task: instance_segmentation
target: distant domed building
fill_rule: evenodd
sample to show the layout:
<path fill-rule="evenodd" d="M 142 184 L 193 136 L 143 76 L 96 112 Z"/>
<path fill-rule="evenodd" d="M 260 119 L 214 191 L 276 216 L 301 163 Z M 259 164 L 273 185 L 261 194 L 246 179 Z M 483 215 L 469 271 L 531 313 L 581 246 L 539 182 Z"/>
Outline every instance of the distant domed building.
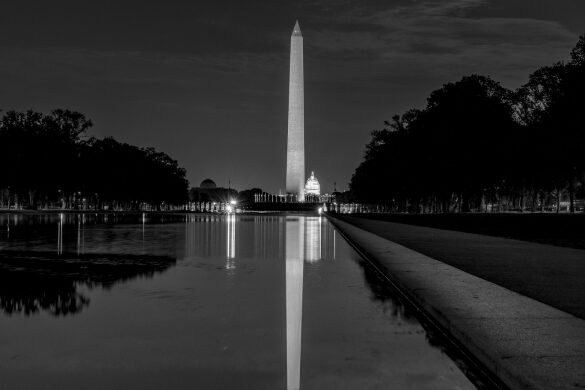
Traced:
<path fill-rule="evenodd" d="M 320 194 L 320 186 L 319 182 L 315 176 L 314 177 L 314 172 L 311 172 L 311 176 L 307 179 L 305 187 L 305 195 L 314 195 L 319 196 Z"/>
<path fill-rule="evenodd" d="M 209 179 L 204 179 L 200 184 L 199 188 L 204 189 L 213 189 L 217 188 L 216 184 L 213 180 Z"/>
<path fill-rule="evenodd" d="M 199 187 L 194 187 L 189 190 L 189 200 L 192 202 L 205 202 L 224 204 L 232 199 L 236 199 L 239 192 L 232 188 L 228 188 L 218 187 L 214 181 L 208 178 L 200 183 Z"/>

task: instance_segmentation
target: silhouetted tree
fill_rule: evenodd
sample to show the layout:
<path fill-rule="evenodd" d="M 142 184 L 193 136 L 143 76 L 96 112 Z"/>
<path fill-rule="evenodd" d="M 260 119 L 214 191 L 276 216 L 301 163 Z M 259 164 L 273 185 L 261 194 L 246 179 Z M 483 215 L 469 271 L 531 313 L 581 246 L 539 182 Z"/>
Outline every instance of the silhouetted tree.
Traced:
<path fill-rule="evenodd" d="M 94 138 L 84 139 L 85 131 L 93 125 L 83 114 L 67 110 L 54 110 L 48 116 L 30 110 L 26 112 L 9 111 L 0 119 L 0 163 L 3 169 L 0 179 L 0 186 L 7 195 L 9 205 L 11 200 L 32 207 L 56 201 L 79 207 L 81 198 L 97 203 L 123 203 L 127 207 L 138 207 L 140 203 L 147 202 L 158 207 L 164 202 L 179 203 L 186 201 L 188 183 L 185 178 L 186 172 L 178 163 L 167 155 L 152 148 L 141 148 L 119 142 L 110 137 L 100 140 Z"/>
<path fill-rule="evenodd" d="M 503 167 L 510 168 L 509 162 L 501 158 L 515 140 L 510 134 L 516 130 L 510 106 L 511 93 L 488 77 L 472 75 L 456 83 L 449 83 L 432 93 L 424 110 L 411 110 L 400 116 L 394 116 L 391 123 L 386 122 L 387 128 L 372 133 L 372 140 L 367 145 L 363 163 L 357 168 L 350 185 L 352 191 L 360 201 L 390 203 L 395 209 L 415 211 L 428 210 L 439 210 L 447 211 L 454 206 L 466 211 L 472 206 L 479 207 L 484 188 L 496 186 L 506 179 Z M 494 159 L 493 155 L 499 155 L 501 159 Z"/>
<path fill-rule="evenodd" d="M 244 190 L 238 193 L 238 201 L 243 204 L 250 204 L 254 202 L 254 199 L 255 195 L 264 193 L 263 192 L 263 190 L 259 188 L 254 188 L 250 189 Z"/>
<path fill-rule="evenodd" d="M 510 207 L 523 210 L 528 199 L 532 199 L 532 209 L 553 203 L 558 211 L 564 192 L 569 193 L 570 211 L 574 210 L 575 193 L 582 193 L 585 172 L 585 42 L 584 34 L 571 53 L 571 61 L 540 68 L 531 74 L 527 83 L 513 93 L 489 77 L 472 75 L 453 83 L 448 83 L 430 94 L 424 110 L 408 110 L 403 116 L 395 115 L 390 122 L 386 121 L 384 129 L 373 132 L 371 141 L 367 144 L 363 162 L 357 167 L 350 184 L 353 197 L 362 202 L 385 204 L 396 211 L 429 212 L 466 211 L 491 205 L 498 209 L 505 203 Z"/>

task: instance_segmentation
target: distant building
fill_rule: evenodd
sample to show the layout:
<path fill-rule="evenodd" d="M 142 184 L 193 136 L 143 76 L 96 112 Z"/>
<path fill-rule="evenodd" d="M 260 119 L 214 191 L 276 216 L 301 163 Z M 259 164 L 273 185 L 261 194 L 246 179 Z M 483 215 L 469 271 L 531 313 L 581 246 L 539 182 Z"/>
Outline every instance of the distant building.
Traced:
<path fill-rule="evenodd" d="M 212 180 L 208 178 L 208 179 L 203 180 L 200 184 L 199 188 L 204 189 L 213 189 L 217 188 L 216 183 Z"/>
<path fill-rule="evenodd" d="M 311 172 L 311 176 L 307 179 L 305 186 L 305 195 L 307 196 L 311 195 L 320 196 L 320 186 L 319 182 L 315 176 L 314 177 L 314 172 Z"/>
<path fill-rule="evenodd" d="M 232 199 L 236 199 L 238 194 L 236 190 L 227 188 L 217 187 L 216 183 L 212 180 L 208 178 L 202 181 L 199 187 L 194 187 L 190 189 L 189 193 L 189 197 L 190 201 L 195 202 L 214 202 L 223 203 L 228 202 Z"/>

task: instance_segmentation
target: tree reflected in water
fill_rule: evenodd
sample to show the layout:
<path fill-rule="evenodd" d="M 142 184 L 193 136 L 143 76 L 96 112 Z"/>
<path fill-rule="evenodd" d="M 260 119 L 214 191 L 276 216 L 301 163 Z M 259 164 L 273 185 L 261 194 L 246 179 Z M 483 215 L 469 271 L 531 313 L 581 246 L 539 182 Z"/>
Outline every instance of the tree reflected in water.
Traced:
<path fill-rule="evenodd" d="M 405 323 L 416 324 L 420 324 L 424 331 L 426 341 L 432 346 L 448 356 L 458 367 L 474 384 L 479 389 L 492 389 L 493 382 L 474 367 L 470 365 L 470 361 L 464 358 L 459 348 L 451 343 L 435 326 L 430 323 L 426 317 L 417 312 L 405 299 L 380 273 L 374 266 L 359 256 L 356 261 L 362 269 L 364 274 L 364 278 L 371 292 L 371 299 L 380 302 L 384 311 L 390 314 L 393 319 Z"/>
<path fill-rule="evenodd" d="M 371 292 L 371 299 L 380 302 L 384 311 L 394 317 L 409 323 L 417 323 L 418 321 L 409 306 L 404 300 L 401 294 L 381 275 L 379 271 L 375 269 L 373 265 L 361 258 L 356 259 L 356 261 L 362 269 L 364 275 L 364 279 Z"/>
<path fill-rule="evenodd" d="M 5 251 L 0 251 L 0 307 L 6 315 L 23 314 L 27 316 L 45 311 L 55 316 L 75 315 L 89 305 L 90 299 L 77 290 L 81 287 L 92 288 L 99 287 L 108 289 L 116 284 L 140 277 L 151 277 L 168 269 L 176 263 L 176 259 L 168 256 L 101 254 L 84 254 L 78 255 L 66 253 L 58 255 L 53 252 L 21 251 Z"/>

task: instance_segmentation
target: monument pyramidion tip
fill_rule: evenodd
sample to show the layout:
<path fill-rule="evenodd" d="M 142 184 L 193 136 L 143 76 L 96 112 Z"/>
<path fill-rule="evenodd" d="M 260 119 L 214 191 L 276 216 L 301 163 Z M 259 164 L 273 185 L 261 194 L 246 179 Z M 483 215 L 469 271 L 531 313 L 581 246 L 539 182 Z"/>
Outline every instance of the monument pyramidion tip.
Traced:
<path fill-rule="evenodd" d="M 302 35 L 298 20 L 296 20 L 292 35 L 301 36 L 303 36 Z"/>

